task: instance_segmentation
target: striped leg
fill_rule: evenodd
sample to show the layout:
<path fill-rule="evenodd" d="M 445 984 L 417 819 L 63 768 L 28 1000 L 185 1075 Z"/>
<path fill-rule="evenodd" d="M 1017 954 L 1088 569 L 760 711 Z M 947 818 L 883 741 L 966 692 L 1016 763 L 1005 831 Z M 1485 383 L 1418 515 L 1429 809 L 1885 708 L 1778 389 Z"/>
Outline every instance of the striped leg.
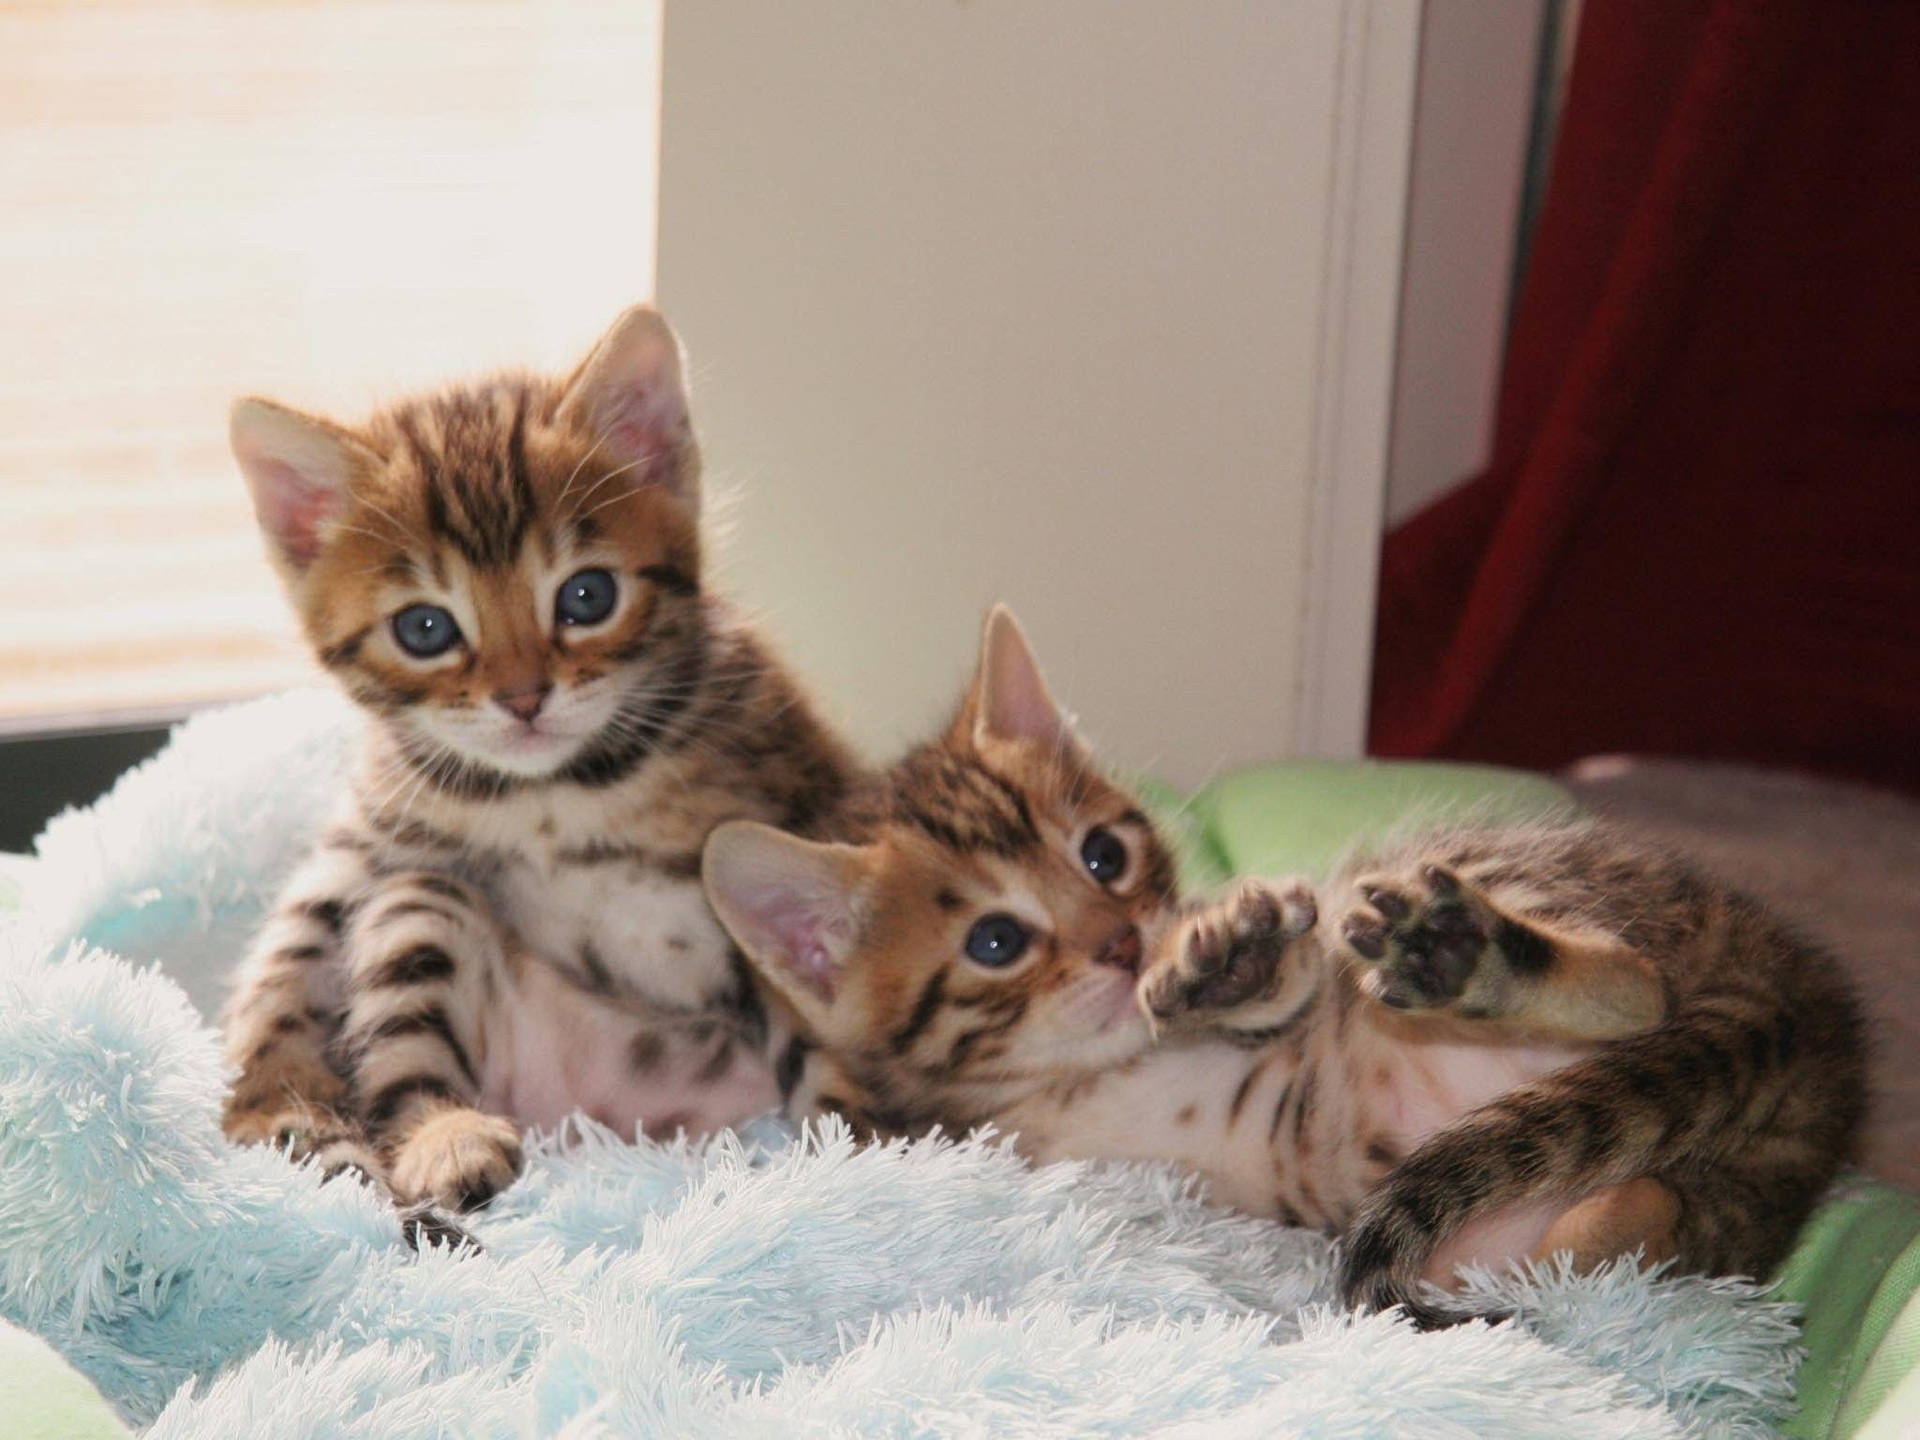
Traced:
<path fill-rule="evenodd" d="M 400 1199 L 471 1209 L 511 1183 L 522 1162 L 519 1135 L 510 1120 L 476 1109 L 484 1051 L 482 1013 L 504 970 L 503 930 L 477 891 L 454 878 L 429 871 L 406 871 L 385 877 L 360 909 L 348 934 L 349 990 L 341 1048 L 350 1059 L 359 1114 L 383 1159 L 389 1182 Z"/>
<path fill-rule="evenodd" d="M 284 1143 L 297 1158 L 315 1157 L 329 1174 L 352 1168 L 377 1176 L 380 1166 L 356 1126 L 343 1112 L 348 1102 L 347 1083 L 331 1062 L 329 1052 L 344 1005 L 343 939 L 356 899 L 369 881 L 363 848 L 351 835 L 332 836 L 291 876 L 271 917 L 244 959 L 223 1023 L 227 1057 L 238 1072 L 223 1113 L 223 1132 L 237 1143 Z"/>

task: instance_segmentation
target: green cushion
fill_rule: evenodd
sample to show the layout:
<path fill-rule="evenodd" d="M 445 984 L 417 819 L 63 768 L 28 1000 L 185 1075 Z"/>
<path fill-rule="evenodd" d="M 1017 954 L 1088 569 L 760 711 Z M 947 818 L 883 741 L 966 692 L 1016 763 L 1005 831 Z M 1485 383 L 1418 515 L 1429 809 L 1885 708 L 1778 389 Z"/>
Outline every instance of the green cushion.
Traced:
<path fill-rule="evenodd" d="M 1920 1436 L 1920 1382 L 1914 1378 L 1920 1357 L 1920 1199 L 1889 1185 L 1863 1180 L 1847 1186 L 1814 1213 L 1779 1273 L 1781 1293 L 1804 1307 L 1803 1335 L 1810 1354 L 1799 1376 L 1801 1410 L 1786 1433 L 1814 1440 L 1872 1434 Z"/>
<path fill-rule="evenodd" d="M 1492 823 L 1574 811 L 1570 793 L 1542 775 L 1496 767 L 1410 762 L 1345 762 L 1301 761 L 1271 764 L 1239 771 L 1214 781 L 1189 796 L 1146 778 L 1129 780 L 1180 856 L 1183 879 L 1191 886 L 1205 889 L 1235 875 L 1324 875 L 1358 842 L 1380 838 L 1417 821 L 1483 820 Z"/>
<path fill-rule="evenodd" d="M 0 1416 L 6 1417 L 1 1428 L 10 1440 L 129 1440 L 130 1434 L 98 1391 L 40 1338 L 0 1319 Z"/>
<path fill-rule="evenodd" d="M 1234 873 L 1272 876 L 1324 874 L 1354 845 L 1424 821 L 1486 820 L 1488 824 L 1574 811 L 1571 795 L 1551 780 L 1532 773 L 1494 767 L 1410 762 L 1310 762 L 1269 765 L 1235 773 L 1212 783 L 1195 796 L 1195 809 L 1206 817 L 1207 835 Z"/>
<path fill-rule="evenodd" d="M 1215 887 L 1235 873 L 1215 843 L 1208 829 L 1209 815 L 1200 808 L 1200 796 L 1189 797 L 1148 777 L 1128 776 L 1124 781 L 1138 796 L 1159 830 L 1176 852 L 1183 886 L 1202 891 Z"/>

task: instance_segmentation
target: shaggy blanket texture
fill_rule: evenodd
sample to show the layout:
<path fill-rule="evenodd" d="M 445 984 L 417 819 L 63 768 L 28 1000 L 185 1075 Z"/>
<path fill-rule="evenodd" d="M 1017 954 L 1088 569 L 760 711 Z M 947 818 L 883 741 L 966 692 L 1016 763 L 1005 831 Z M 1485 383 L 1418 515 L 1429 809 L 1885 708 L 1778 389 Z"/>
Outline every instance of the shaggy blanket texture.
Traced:
<path fill-rule="evenodd" d="M 1478 1276 L 1472 1288 L 1518 1314 L 1517 1323 L 1418 1335 L 1392 1317 L 1349 1317 L 1328 1300 L 1329 1248 L 1320 1237 L 1217 1211 L 1168 1173 L 1145 1167 L 1027 1166 L 990 1138 L 862 1148 L 835 1126 L 798 1136 L 772 1122 L 701 1146 L 626 1141 L 585 1122 L 535 1145 L 527 1175 L 472 1224 L 486 1253 L 408 1252 L 393 1217 L 364 1189 L 222 1141 L 216 1123 L 222 1073 L 216 1037 L 155 956 L 186 978 L 204 1007 L 237 942 L 312 829 L 343 752 L 339 707 L 311 698 L 278 700 L 193 722 L 174 746 L 89 813 L 64 819 L 43 842 L 29 918 L 0 935 L 0 1314 L 47 1338 L 151 1437 L 714 1436 L 1662 1437 L 1767 1435 L 1788 1409 L 1798 1348 L 1789 1312 L 1742 1284 L 1609 1273 Z M 76 942 L 108 933 L 124 959 Z"/>

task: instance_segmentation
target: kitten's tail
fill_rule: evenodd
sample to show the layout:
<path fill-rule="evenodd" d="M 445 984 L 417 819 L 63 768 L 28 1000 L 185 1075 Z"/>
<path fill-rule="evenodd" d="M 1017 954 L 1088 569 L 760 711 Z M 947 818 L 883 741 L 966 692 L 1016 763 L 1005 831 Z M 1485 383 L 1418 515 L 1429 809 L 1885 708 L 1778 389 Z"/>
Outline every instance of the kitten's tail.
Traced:
<path fill-rule="evenodd" d="M 1864 1091 L 1857 1017 L 1843 994 L 1811 1015 L 1750 993 L 1698 994 L 1665 1025 L 1625 1039 L 1485 1105 L 1429 1139 L 1394 1170 L 1361 1208 L 1344 1245 L 1341 1280 L 1344 1297 L 1358 1309 L 1399 1307 L 1424 1328 L 1469 1317 L 1419 1297 L 1421 1272 L 1439 1244 L 1474 1219 L 1529 1202 L 1566 1201 L 1641 1177 L 1672 1178 L 1685 1207 L 1691 1177 L 1706 1177 L 1701 1193 L 1712 1193 L 1716 1169 L 1757 1161 L 1775 1183 L 1743 1199 L 1782 1211 L 1755 1233 L 1690 1254 L 1683 1220 L 1678 1259 L 1685 1270 L 1707 1265 L 1760 1272 L 1772 1264 L 1841 1160 L 1860 1120 Z"/>

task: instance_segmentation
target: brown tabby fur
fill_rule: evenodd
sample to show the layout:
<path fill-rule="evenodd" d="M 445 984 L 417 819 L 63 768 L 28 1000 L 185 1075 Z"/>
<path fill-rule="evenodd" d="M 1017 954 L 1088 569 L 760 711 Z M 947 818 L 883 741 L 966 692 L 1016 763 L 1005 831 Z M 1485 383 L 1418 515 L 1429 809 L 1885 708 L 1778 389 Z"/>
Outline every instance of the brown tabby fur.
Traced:
<path fill-rule="evenodd" d="M 1588 823 L 1444 831 L 1351 862 L 1324 886 L 1249 881 L 1212 905 L 1180 905 L 1168 851 L 1128 794 L 1100 775 L 1057 714 L 1009 616 L 995 613 L 974 687 L 947 734 L 907 758 L 830 846 L 746 824 L 720 827 L 706 849 L 707 890 L 725 924 L 806 1022 L 782 1073 L 794 1111 L 839 1113 L 867 1132 L 908 1135 L 993 1122 L 1033 1158 L 1101 1157 L 1169 1160 L 1205 1176 L 1219 1201 L 1344 1236 L 1343 1290 L 1357 1306 L 1403 1305 L 1423 1324 L 1457 1318 L 1418 1286 L 1451 1278 L 1455 1265 L 1570 1250 L 1583 1268 L 1634 1250 L 1696 1271 L 1766 1273 L 1849 1149 L 1863 1107 L 1859 1019 L 1833 962 L 1750 901 L 1618 832 Z M 963 953 L 970 926 L 992 912 L 1025 921 L 1034 939 L 1015 965 L 987 969 Z M 1080 859 L 1081 838 L 1098 825 L 1123 838 L 1130 859 L 1117 881 L 1097 882 Z"/>
<path fill-rule="evenodd" d="M 358 774 L 315 851 L 293 875 L 245 962 L 225 1020 L 228 1053 L 239 1074 L 224 1114 L 227 1134 L 242 1141 L 289 1140 L 330 1167 L 354 1165 L 386 1178 L 400 1197 L 465 1207 L 485 1200 L 518 1171 L 522 1123 L 555 1123 L 577 1105 L 621 1127 L 708 1129 L 755 1113 L 775 1096 L 767 1051 L 775 1036 L 748 970 L 709 914 L 698 886 L 698 856 L 707 832 L 726 819 L 752 817 L 804 830 L 839 802 L 855 767 L 791 678 L 741 620 L 702 585 L 698 453 L 688 419 L 677 342 L 652 311 L 628 312 L 571 378 L 507 376 L 400 401 L 353 430 L 256 400 L 235 407 L 234 442 L 273 554 L 315 654 L 368 717 Z M 447 606 L 464 638 L 444 655 L 421 660 L 400 647 L 391 618 L 419 601 Z M 618 583 L 618 606 L 599 624 L 563 624 L 555 587 L 582 567 L 601 567 Z"/>

